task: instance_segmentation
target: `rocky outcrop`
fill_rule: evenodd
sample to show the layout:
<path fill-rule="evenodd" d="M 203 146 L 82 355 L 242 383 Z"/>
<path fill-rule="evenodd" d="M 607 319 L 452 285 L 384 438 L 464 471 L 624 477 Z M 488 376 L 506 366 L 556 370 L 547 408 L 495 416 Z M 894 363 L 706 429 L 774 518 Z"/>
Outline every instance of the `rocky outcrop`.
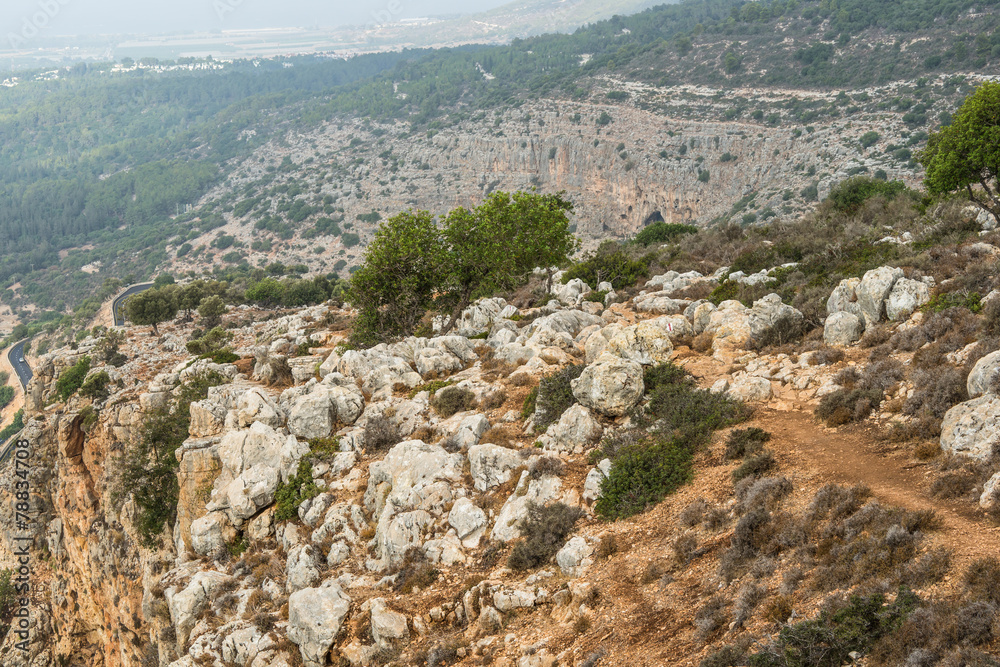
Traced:
<path fill-rule="evenodd" d="M 828 315 L 825 321 L 823 334 L 825 343 L 834 346 L 850 346 L 860 340 L 864 330 L 863 320 L 853 313 L 848 311 L 838 311 Z"/>
<path fill-rule="evenodd" d="M 299 647 L 304 667 L 323 667 L 326 663 L 326 657 L 338 634 L 351 606 L 351 598 L 345 594 L 339 585 L 332 581 L 328 581 L 318 588 L 306 588 L 293 593 L 288 599 L 288 638 Z"/>
<path fill-rule="evenodd" d="M 977 397 L 987 393 L 997 393 L 997 382 L 1000 377 L 1000 351 L 995 351 L 980 358 L 972 368 L 967 379 L 967 390 L 970 397 Z"/>
<path fill-rule="evenodd" d="M 581 375 L 571 383 L 574 397 L 584 406 L 600 414 L 611 417 L 622 416 L 640 400 L 644 391 L 642 367 L 639 363 L 604 354 L 595 362 L 587 367 Z"/>
<path fill-rule="evenodd" d="M 940 443 L 943 450 L 951 453 L 985 460 L 991 456 L 993 444 L 996 440 L 996 425 L 1000 419 L 1000 398 L 991 393 L 954 406 L 946 413 L 942 423 Z"/>

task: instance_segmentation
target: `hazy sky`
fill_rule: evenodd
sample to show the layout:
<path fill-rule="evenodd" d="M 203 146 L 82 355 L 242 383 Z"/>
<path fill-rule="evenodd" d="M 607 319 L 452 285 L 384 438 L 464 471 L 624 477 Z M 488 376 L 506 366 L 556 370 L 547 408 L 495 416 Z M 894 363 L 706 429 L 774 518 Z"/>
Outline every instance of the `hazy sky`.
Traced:
<path fill-rule="evenodd" d="M 0 36 L 36 28 L 44 34 L 145 33 L 208 30 L 306 26 L 362 25 L 385 21 L 385 16 L 397 19 L 480 11 L 506 4 L 509 0 L 194 0 L 6 0 L 0 0 Z"/>

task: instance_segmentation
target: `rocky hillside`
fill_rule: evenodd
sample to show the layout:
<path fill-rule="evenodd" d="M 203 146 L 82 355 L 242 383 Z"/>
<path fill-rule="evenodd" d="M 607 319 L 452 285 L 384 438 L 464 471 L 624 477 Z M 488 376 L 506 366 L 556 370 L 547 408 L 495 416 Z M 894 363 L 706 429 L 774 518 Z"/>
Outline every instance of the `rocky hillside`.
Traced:
<path fill-rule="evenodd" d="M 130 330 L 120 344 L 101 334 L 43 356 L 27 393 L 26 462 L 4 464 L 0 568 L 18 569 L 17 544 L 30 544 L 30 629 L 24 638 L 10 631 L 1 649 L 5 665 L 321 666 L 326 665 L 739 665 L 752 653 L 756 664 L 994 664 L 998 564 L 999 539 L 980 509 L 996 506 L 992 425 L 997 413 L 998 353 L 984 354 L 991 311 L 959 307 L 946 271 L 969 275 L 995 264 L 997 234 L 982 237 L 937 244 L 935 270 L 882 266 L 845 281 L 828 297 L 826 326 L 801 339 L 802 313 L 766 290 L 780 272 L 665 272 L 623 289 L 558 279 L 542 307 L 520 309 L 499 296 L 472 306 L 453 333 L 357 350 L 345 343 L 352 313 L 325 305 L 283 314 L 241 306 L 224 315 L 225 348 L 188 322 Z M 950 377 L 967 372 L 962 391 L 922 398 L 933 382 L 916 371 Z M 754 303 L 719 299 L 717 289 L 734 285 L 763 290 Z M 16 515 L 17 481 L 30 483 L 30 522 Z"/>
<path fill-rule="evenodd" d="M 198 210 L 180 220 L 193 230 L 168 249 L 174 258 L 161 269 L 186 272 L 248 261 L 254 266 L 277 261 L 323 273 L 355 265 L 381 221 L 407 207 L 442 214 L 458 206 L 475 206 L 492 191 L 536 188 L 544 192 L 565 191 L 576 206 L 576 232 L 591 245 L 606 238 L 629 238 L 656 220 L 707 225 L 730 221 L 742 224 L 797 218 L 842 179 L 861 172 L 914 183 L 920 171 L 913 157 L 927 136 L 903 119 L 913 102 L 903 98 L 917 89 L 930 115 L 954 110 L 959 90 L 946 76 L 932 82 L 840 93 L 738 91 L 738 95 L 684 86 L 661 88 L 608 79 L 599 84 L 608 94 L 629 97 L 627 104 L 542 100 L 488 114 L 461 117 L 441 129 L 415 135 L 408 124 L 382 124 L 348 117 L 309 133 L 294 133 L 261 149 L 236 169 L 228 182 L 208 195 Z M 803 108 L 815 109 L 816 119 L 802 122 Z M 902 99 L 895 108 L 874 100 Z M 726 120 L 736 108 L 748 118 Z"/>

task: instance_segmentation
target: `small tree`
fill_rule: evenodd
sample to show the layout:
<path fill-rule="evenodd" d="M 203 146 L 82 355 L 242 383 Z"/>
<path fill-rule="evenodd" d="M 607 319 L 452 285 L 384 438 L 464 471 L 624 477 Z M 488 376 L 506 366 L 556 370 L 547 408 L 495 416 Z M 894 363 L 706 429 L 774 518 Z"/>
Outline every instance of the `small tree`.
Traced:
<path fill-rule="evenodd" d="M 226 312 L 226 306 L 221 297 L 214 295 L 202 300 L 197 309 L 200 317 L 204 320 L 204 327 L 214 327 L 219 321 L 222 314 Z"/>
<path fill-rule="evenodd" d="M 568 213 L 572 212 L 574 206 L 562 197 L 562 193 L 545 195 L 526 192 L 494 192 L 475 210 L 456 209 L 447 217 L 443 233 L 449 247 L 449 279 L 446 293 L 439 300 L 439 305 L 450 313 L 443 331 L 448 332 L 453 327 L 462 311 L 475 299 L 513 288 L 524 281 L 535 267 L 550 267 L 564 262 L 577 246 L 576 238 L 570 233 Z"/>
<path fill-rule="evenodd" d="M 169 320 L 176 316 L 178 307 L 175 295 L 176 290 L 160 289 L 151 289 L 133 296 L 126 301 L 125 313 L 127 318 L 135 324 L 140 325 L 151 325 L 155 335 L 159 335 L 157 325 L 161 322 Z"/>
<path fill-rule="evenodd" d="M 430 212 L 409 210 L 392 217 L 382 225 L 365 251 L 363 265 L 353 274 L 348 299 L 359 311 L 353 336 L 358 344 L 367 344 L 412 333 L 428 308 L 432 305 L 435 290 L 439 289 L 447 257 L 443 240 Z"/>
<path fill-rule="evenodd" d="M 951 125 L 943 127 L 929 136 L 927 148 L 917 157 L 926 170 L 925 184 L 930 194 L 944 194 L 964 189 L 973 203 L 989 213 L 1000 223 L 1000 191 L 997 180 L 1000 175 L 1000 83 L 986 83 L 982 84 L 962 105 L 953 117 Z"/>

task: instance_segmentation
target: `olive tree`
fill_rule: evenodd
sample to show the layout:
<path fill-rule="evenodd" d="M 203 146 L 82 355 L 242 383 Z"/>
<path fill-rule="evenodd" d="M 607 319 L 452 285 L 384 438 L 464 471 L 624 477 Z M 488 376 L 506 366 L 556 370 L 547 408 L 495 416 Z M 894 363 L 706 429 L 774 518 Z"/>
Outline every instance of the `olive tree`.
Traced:
<path fill-rule="evenodd" d="M 954 115 L 951 124 L 930 135 L 927 148 L 918 157 L 926 171 L 925 184 L 930 194 L 943 194 L 964 190 L 973 203 L 991 214 L 1000 223 L 1000 191 L 997 180 L 1000 175 L 1000 83 L 983 83 L 962 105 Z"/>

